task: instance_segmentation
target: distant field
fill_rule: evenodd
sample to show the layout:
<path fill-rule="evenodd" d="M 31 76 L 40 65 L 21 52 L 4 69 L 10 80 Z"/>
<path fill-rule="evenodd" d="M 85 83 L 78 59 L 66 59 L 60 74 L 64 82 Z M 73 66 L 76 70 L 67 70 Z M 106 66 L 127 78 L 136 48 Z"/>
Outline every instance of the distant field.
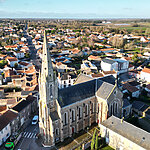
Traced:
<path fill-rule="evenodd" d="M 144 31 L 149 27 L 135 27 L 128 26 L 124 27 L 119 27 L 119 29 L 125 29 L 129 31 L 138 30 L 144 30 Z"/>

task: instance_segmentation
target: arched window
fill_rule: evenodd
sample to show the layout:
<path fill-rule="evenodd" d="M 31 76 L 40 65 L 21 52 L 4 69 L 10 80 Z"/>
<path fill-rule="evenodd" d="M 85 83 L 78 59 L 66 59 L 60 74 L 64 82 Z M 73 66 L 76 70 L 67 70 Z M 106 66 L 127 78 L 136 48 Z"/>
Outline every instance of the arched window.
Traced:
<path fill-rule="evenodd" d="M 55 130 L 55 134 L 58 135 L 59 135 L 59 128 L 56 128 Z"/>
<path fill-rule="evenodd" d="M 72 110 L 72 122 L 76 121 L 75 120 L 75 110 Z"/>
<path fill-rule="evenodd" d="M 66 111 L 64 114 L 64 125 L 67 125 L 68 121 L 68 113 Z"/>
<path fill-rule="evenodd" d="M 44 108 L 45 112 L 44 114 L 45 114 L 44 118 L 43 122 L 44 120 L 44 126 L 46 127 L 47 114 L 47 110 L 45 105 L 45 110 Z"/>
<path fill-rule="evenodd" d="M 99 102 L 98 105 L 97 110 L 99 114 Z"/>
<path fill-rule="evenodd" d="M 115 108 L 115 113 L 117 114 L 118 109 L 117 106 L 118 108 L 117 102 Z"/>
<path fill-rule="evenodd" d="M 115 103 L 113 103 L 113 116 L 115 113 Z"/>
<path fill-rule="evenodd" d="M 111 110 L 110 115 L 114 114 L 113 113 L 113 105 L 111 105 Z"/>
<path fill-rule="evenodd" d="M 85 116 L 89 115 L 88 114 L 88 104 L 86 104 L 85 109 Z"/>
<path fill-rule="evenodd" d="M 50 96 L 52 96 L 52 85 L 50 85 Z"/>
<path fill-rule="evenodd" d="M 94 111 L 94 105 L 95 104 L 91 103 L 91 115 Z"/>
<path fill-rule="evenodd" d="M 83 108 L 79 107 L 79 119 L 83 118 L 82 117 L 82 109 Z"/>

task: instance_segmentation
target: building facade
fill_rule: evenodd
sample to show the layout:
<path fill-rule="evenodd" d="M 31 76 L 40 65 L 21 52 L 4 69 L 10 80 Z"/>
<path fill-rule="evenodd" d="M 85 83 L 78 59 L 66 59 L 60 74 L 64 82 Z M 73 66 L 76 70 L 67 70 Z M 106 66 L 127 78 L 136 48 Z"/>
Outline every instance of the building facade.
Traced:
<path fill-rule="evenodd" d="M 110 145 L 112 148 L 120 150 L 149 150 L 150 148 L 150 134 L 147 132 L 130 124 L 127 122 L 123 121 L 123 120 L 118 118 L 114 116 L 112 116 L 100 124 L 100 128 L 101 136 L 106 138 L 106 143 Z"/>
<path fill-rule="evenodd" d="M 57 79 L 53 71 L 50 53 L 47 47 L 47 42 L 46 33 L 44 33 L 43 53 L 42 62 L 42 66 L 40 75 L 39 80 L 40 101 L 39 102 L 39 122 L 40 134 L 43 139 L 43 146 L 53 146 L 57 142 L 64 141 L 65 138 L 70 137 L 75 133 L 77 133 L 86 128 L 90 126 L 94 123 L 100 123 L 106 119 L 113 114 L 118 117 L 121 117 L 122 105 L 123 105 L 122 98 L 123 96 L 120 90 L 119 90 L 115 81 L 115 79 L 113 83 L 110 83 L 101 79 L 93 79 L 89 81 L 78 84 L 61 89 L 58 89 Z"/>

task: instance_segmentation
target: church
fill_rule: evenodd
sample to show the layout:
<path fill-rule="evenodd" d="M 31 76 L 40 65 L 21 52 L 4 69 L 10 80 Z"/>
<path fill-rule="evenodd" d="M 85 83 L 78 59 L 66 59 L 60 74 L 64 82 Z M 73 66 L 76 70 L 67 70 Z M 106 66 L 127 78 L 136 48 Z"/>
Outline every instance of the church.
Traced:
<path fill-rule="evenodd" d="M 105 120 L 110 116 L 115 115 L 113 116 L 121 117 L 121 114 L 123 102 L 123 95 L 117 86 L 117 82 L 115 80 L 113 76 L 107 76 L 103 78 L 88 80 L 87 78 L 86 82 L 81 82 L 84 80 L 76 79 L 78 80 L 75 85 L 67 87 L 68 88 L 59 89 L 56 74 L 53 70 L 52 62 L 51 59 L 50 52 L 47 46 L 47 41 L 46 32 L 44 32 L 43 53 L 42 62 L 42 66 L 41 71 L 39 77 L 39 92 L 40 96 L 39 105 L 39 122 L 40 134 L 43 140 L 43 146 L 54 146 L 58 142 L 64 142 L 65 138 L 70 137 L 75 133 L 77 133 L 84 129 L 91 126 L 94 122 L 95 123 L 99 124 Z"/>

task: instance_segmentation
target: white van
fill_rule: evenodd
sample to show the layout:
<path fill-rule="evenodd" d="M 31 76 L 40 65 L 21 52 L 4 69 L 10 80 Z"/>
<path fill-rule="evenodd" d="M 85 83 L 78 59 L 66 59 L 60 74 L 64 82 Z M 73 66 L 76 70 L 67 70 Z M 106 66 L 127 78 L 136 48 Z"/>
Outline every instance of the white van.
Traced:
<path fill-rule="evenodd" d="M 34 125 L 38 123 L 38 115 L 35 115 L 32 120 L 32 125 Z"/>

